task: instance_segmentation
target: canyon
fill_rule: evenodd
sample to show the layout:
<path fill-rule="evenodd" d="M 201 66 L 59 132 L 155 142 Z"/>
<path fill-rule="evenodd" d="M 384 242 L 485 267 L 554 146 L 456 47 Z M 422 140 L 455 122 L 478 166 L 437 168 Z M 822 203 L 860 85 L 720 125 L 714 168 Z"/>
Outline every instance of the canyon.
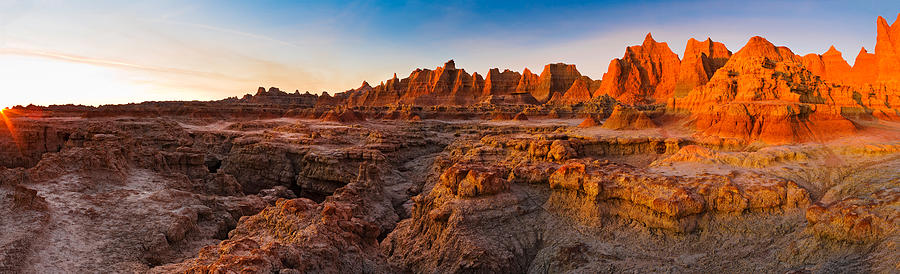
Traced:
<path fill-rule="evenodd" d="M 833 45 L 825 53 L 800 55 L 757 35 L 734 53 L 719 42 L 690 38 L 681 57 L 648 33 L 641 45 L 627 47 L 599 80 L 581 74 L 573 64 L 549 63 L 539 73 L 493 68 L 484 75 L 467 72 L 451 60 L 433 69 L 417 69 L 402 79 L 396 75 L 373 86 L 364 80 L 358 88 L 331 94 L 300 93 L 260 87 L 254 94 L 214 101 L 163 101 L 93 107 L 72 105 L 24 106 L 3 109 L 0 146 L 0 273 L 110 272 L 147 273 L 355 273 L 762 272 L 805 273 L 865 272 L 892 273 L 900 269 L 900 90 L 900 18 L 892 24 L 878 17 L 874 54 L 862 47 L 852 67 Z"/>

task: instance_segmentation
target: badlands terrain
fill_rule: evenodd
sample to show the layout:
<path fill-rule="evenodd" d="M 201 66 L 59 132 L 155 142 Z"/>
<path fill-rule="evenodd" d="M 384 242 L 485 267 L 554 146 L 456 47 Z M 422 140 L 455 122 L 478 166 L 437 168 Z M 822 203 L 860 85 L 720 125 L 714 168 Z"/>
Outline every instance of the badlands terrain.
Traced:
<path fill-rule="evenodd" d="M 152 102 L 94 107 L 67 105 L 4 108 L 0 141 L 0 272 L 5 273 L 198 273 L 475 273 L 644 272 L 799 273 L 900 273 L 900 26 L 878 17 L 874 53 L 861 48 L 852 67 L 834 46 L 822 54 L 801 55 L 756 36 L 735 52 L 709 39 L 689 39 L 681 57 L 648 34 L 642 44 L 626 48 L 623 57 L 611 61 L 601 80 L 581 75 L 573 64 L 547 64 L 540 73 L 493 69 L 485 74 L 469 73 L 451 61 L 435 69 L 417 69 L 405 78 L 394 78 L 340 93 L 319 95 L 260 88 L 254 95 L 207 102 Z"/>

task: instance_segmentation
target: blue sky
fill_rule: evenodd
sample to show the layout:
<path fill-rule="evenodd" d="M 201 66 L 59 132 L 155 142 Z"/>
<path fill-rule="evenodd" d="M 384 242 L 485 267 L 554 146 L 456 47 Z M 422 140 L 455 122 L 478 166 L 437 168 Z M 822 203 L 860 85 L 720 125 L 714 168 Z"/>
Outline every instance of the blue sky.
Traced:
<path fill-rule="evenodd" d="M 626 46 L 639 44 L 648 31 L 680 54 L 688 38 L 713 38 L 736 52 L 752 35 L 760 35 L 799 54 L 822 53 L 833 43 L 851 63 L 862 45 L 872 52 L 875 40 L 875 20 L 880 14 L 892 23 L 900 10 L 900 1 L 599 1 L 595 2 L 440 1 L 108 1 L 0 0 L 0 72 L 13 80 L 0 81 L 0 106 L 31 103 L 42 104 L 67 103 L 100 104 L 150 100 L 210 100 L 252 92 L 258 86 L 277 86 L 285 90 L 338 92 L 358 86 L 364 79 L 374 85 L 396 73 L 403 78 L 416 67 L 433 68 L 452 58 L 459 67 L 484 74 L 489 68 L 531 69 L 538 74 L 544 64 L 555 62 L 575 63 L 582 73 L 599 80 L 611 60 L 622 55 Z"/>

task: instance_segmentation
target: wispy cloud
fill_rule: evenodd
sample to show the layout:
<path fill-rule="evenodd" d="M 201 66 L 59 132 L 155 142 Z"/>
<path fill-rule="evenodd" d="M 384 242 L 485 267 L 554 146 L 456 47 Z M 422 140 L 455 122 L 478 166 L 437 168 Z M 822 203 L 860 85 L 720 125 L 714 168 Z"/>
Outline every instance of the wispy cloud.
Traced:
<path fill-rule="evenodd" d="M 243 78 L 219 73 L 193 70 L 188 70 L 175 68 L 150 66 L 120 61 L 95 58 L 70 54 L 37 50 L 29 49 L 0 48 L 0 54 L 27 56 L 48 58 L 63 61 L 107 67 L 151 72 L 194 76 L 215 79 L 228 79 L 240 81 L 248 81 L 252 78 Z"/>

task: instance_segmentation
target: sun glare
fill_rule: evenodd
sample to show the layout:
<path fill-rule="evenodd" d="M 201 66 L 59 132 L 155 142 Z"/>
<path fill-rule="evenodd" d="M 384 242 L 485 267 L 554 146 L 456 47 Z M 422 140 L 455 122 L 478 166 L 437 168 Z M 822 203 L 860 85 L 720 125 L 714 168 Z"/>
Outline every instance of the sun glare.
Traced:
<path fill-rule="evenodd" d="M 134 97 L 140 94 L 147 94 L 146 88 L 132 82 L 128 73 L 120 70 L 94 65 L 69 62 L 37 57 L 10 55 L 0 55 L 0 74 L 4 76 L 4 80 L 0 82 L 0 101 L 9 106 L 34 104 L 38 105 L 61 104 L 76 102 L 90 104 L 121 103 L 133 101 Z"/>

